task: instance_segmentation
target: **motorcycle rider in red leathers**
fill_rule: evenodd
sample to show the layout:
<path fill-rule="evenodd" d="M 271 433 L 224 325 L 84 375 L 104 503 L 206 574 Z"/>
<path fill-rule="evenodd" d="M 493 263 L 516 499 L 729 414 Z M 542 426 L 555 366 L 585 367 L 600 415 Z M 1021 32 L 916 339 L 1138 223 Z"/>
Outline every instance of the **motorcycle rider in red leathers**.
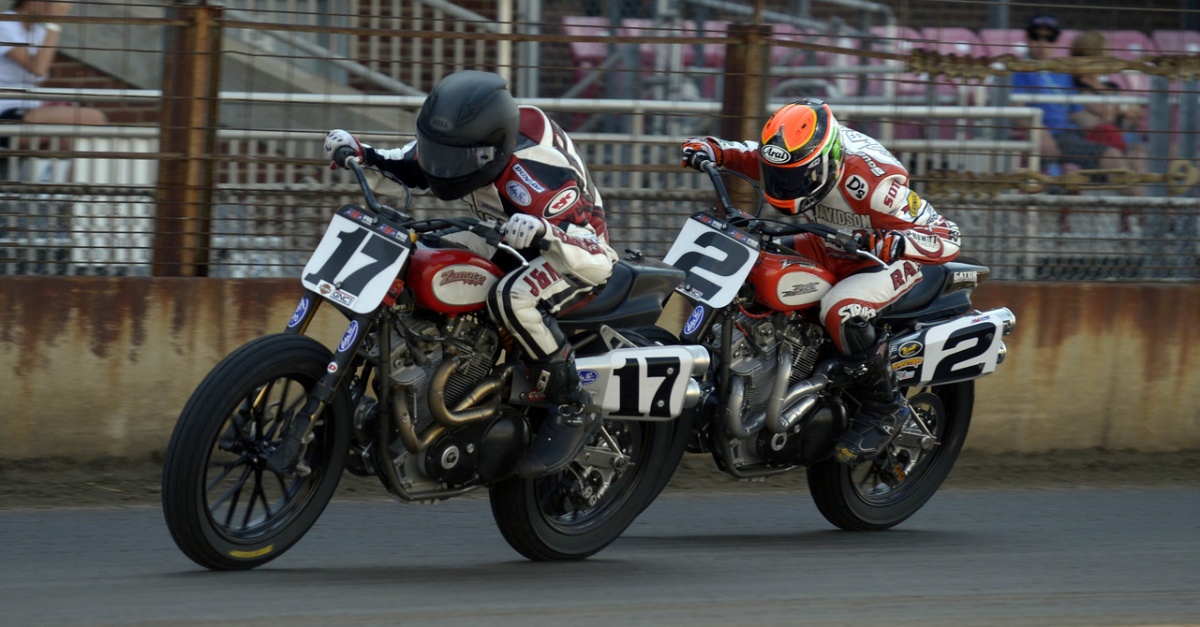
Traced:
<path fill-rule="evenodd" d="M 353 147 L 366 164 L 393 174 L 408 186 L 432 191 L 441 200 L 465 199 L 479 213 L 508 217 L 502 228 L 504 241 L 524 254 L 530 265 L 515 269 L 499 280 L 488 301 L 490 314 L 511 333 L 530 359 L 529 370 L 551 408 L 518 465 L 518 474 L 529 479 L 559 471 L 571 462 L 600 427 L 599 415 L 582 412 L 586 400 L 574 362 L 574 354 L 554 316 L 584 298 L 608 280 L 619 255 L 610 247 L 601 197 L 570 137 L 539 108 L 516 105 L 502 76 L 468 69 L 448 75 L 436 85 L 424 102 L 416 120 L 416 140 L 398 149 L 380 150 L 361 143 L 345 130 L 329 131 L 324 147 L 330 157 L 341 146 Z"/>
<path fill-rule="evenodd" d="M 820 319 L 841 354 L 847 371 L 854 377 L 853 391 L 862 407 L 835 447 L 838 461 L 850 466 L 879 456 L 912 414 L 890 366 L 887 341 L 878 338 L 871 320 L 921 280 L 920 264 L 941 264 L 955 259 L 961 246 L 958 226 L 939 215 L 931 205 L 908 187 L 908 173 L 901 163 L 873 138 L 838 124 L 828 104 L 816 99 L 801 99 L 778 110 L 763 127 L 761 143 L 732 141 L 709 137 L 687 139 L 681 146 L 683 165 L 699 169 L 704 159 L 760 180 L 765 199 L 779 211 L 855 233 L 860 243 L 886 263 L 886 267 L 835 248 L 813 235 L 803 234 L 788 242 L 791 248 L 832 272 L 837 281 L 821 301 Z"/>

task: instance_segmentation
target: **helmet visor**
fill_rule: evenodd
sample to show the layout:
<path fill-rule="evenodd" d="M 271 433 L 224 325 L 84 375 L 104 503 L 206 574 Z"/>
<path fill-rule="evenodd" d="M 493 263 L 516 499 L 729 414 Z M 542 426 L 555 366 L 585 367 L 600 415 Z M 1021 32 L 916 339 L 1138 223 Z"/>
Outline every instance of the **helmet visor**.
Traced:
<path fill-rule="evenodd" d="M 480 171 L 496 159 L 497 149 L 493 146 L 483 146 L 465 147 L 444 145 L 426 138 L 418 133 L 416 150 L 418 165 L 427 176 L 443 179 L 453 179 L 467 176 Z"/>
<path fill-rule="evenodd" d="M 829 161 L 826 157 L 819 157 L 814 161 L 799 167 L 779 167 L 762 163 L 762 181 L 764 194 L 770 199 L 789 202 L 794 200 L 805 199 L 828 190 L 823 189 L 830 176 Z"/>

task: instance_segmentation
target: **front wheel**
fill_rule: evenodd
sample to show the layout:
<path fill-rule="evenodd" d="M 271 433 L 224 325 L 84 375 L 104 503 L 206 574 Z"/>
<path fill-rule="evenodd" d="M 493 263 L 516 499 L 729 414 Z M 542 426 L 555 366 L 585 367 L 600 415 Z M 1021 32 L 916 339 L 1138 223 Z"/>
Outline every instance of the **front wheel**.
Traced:
<path fill-rule="evenodd" d="M 179 548 L 197 564 L 215 570 L 247 569 L 257 567 L 281 555 L 307 532 L 332 498 L 344 466 L 349 443 L 350 411 L 347 395 L 338 393 L 333 403 L 317 416 L 302 461 L 311 471 L 307 475 L 273 473 L 265 464 L 324 373 L 332 355 L 326 347 L 306 336 L 278 334 L 258 338 L 237 349 L 215 367 L 191 396 L 178 420 L 166 452 L 162 484 L 163 509 L 168 529 Z"/>
<path fill-rule="evenodd" d="M 916 513 L 933 495 L 950 473 L 965 440 L 973 411 L 974 381 L 966 381 L 908 392 L 908 399 L 914 415 L 883 455 L 853 467 L 848 467 L 831 458 L 808 468 L 807 481 L 813 500 L 824 517 L 839 528 L 858 531 L 887 529 L 897 525 Z"/>

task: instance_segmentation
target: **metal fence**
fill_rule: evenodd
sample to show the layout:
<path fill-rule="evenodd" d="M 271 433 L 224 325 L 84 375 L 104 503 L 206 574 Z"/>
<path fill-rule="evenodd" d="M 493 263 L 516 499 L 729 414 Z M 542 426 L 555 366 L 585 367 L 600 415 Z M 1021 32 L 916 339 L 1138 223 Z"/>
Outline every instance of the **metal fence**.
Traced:
<path fill-rule="evenodd" d="M 1137 173 L 1046 173 L 1038 166 L 1037 133 L 1014 133 L 1012 129 L 1037 127 L 1041 111 L 1005 92 L 1003 67 L 976 81 L 920 71 L 919 49 L 931 39 L 904 39 L 895 11 L 830 4 L 853 20 L 791 16 L 760 40 L 743 40 L 713 24 L 753 18 L 721 1 L 681 3 L 709 8 L 708 21 L 687 21 L 674 3 L 613 5 L 525 0 L 454 5 L 440 0 L 234 0 L 223 8 L 99 0 L 79 3 L 65 23 L 63 53 L 86 79 L 8 95 L 20 98 L 72 101 L 105 109 L 114 123 L 101 127 L 4 126 L 10 144 L 0 154 L 0 274 L 295 276 L 337 205 L 358 200 L 344 173 L 330 171 L 320 149 L 327 128 L 346 127 L 377 146 L 398 146 L 411 138 L 412 119 L 424 93 L 445 73 L 472 66 L 508 75 L 521 101 L 542 107 L 572 134 L 605 197 L 615 245 L 662 255 L 685 216 L 712 201 L 705 177 L 678 167 L 678 143 L 689 135 L 722 133 L 731 116 L 728 68 L 703 60 L 755 43 L 769 52 L 758 76 L 766 90 L 759 108 L 738 115 L 760 120 L 790 97 L 816 93 L 831 99 L 842 122 L 877 136 L 911 169 L 917 189 L 963 229 L 967 253 L 993 266 L 996 278 L 1036 280 L 1194 280 L 1200 277 L 1194 159 L 1195 99 L 1183 70 L 1139 83 L 1144 89 L 1119 97 L 1174 119 L 1168 127 L 1146 129 L 1159 148 Z M 220 73 L 202 90 L 179 95 L 137 78 L 148 52 L 129 45 L 126 66 L 107 55 L 126 41 L 163 41 L 164 73 L 188 53 L 169 47 L 171 29 L 188 28 L 199 11 L 216 27 Z M 162 253 L 176 233 L 191 233 L 189 262 L 172 261 Z M 411 212 L 465 212 L 463 206 L 416 195 Z M 198 129 L 209 132 L 205 151 L 182 148 L 172 135 Z M 70 138 L 69 149 L 49 153 L 24 146 L 38 138 Z M 176 107 L 189 97 L 205 116 L 179 125 Z M 177 178 L 183 161 L 200 163 L 192 178 Z M 147 119 L 122 122 L 124 112 L 149 109 Z M 947 9 L 970 3 L 932 2 Z"/>

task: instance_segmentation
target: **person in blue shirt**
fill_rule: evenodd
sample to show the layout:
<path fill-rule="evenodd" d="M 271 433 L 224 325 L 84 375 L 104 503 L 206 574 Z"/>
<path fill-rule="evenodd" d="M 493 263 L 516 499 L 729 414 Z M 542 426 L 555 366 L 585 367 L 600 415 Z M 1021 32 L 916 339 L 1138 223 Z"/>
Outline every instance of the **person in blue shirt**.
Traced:
<path fill-rule="evenodd" d="M 1127 164 L 1121 151 L 1114 147 L 1087 139 L 1084 132 L 1071 118 L 1084 107 L 1063 102 L 1033 104 L 1043 111 L 1043 129 L 1041 147 L 1043 170 L 1052 173 L 1059 173 L 1062 163 L 1072 163 L 1083 169 L 1108 168 L 1125 169 Z M 1031 72 L 1013 72 L 1012 77 L 1013 92 L 1044 95 L 1074 95 L 1079 93 L 1072 74 L 1044 71 Z M 1026 31 L 1030 59 L 1047 60 L 1061 32 L 1058 20 L 1051 15 L 1036 15 L 1029 20 Z"/>

